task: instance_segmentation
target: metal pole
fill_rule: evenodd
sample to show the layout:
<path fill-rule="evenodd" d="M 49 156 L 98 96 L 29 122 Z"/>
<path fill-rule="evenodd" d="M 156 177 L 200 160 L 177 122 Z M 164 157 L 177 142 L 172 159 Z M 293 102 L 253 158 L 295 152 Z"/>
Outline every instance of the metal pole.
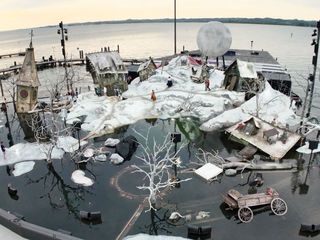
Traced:
<path fill-rule="evenodd" d="M 306 109 L 307 103 L 309 92 L 310 84 L 308 78 L 307 80 L 307 85 L 305 98 L 302 111 L 300 123 L 300 133 L 302 133 L 302 128 L 301 128 L 304 122 L 305 111 Z"/>
<path fill-rule="evenodd" d="M 69 84 L 67 68 L 66 56 L 65 45 L 65 39 L 63 23 L 62 20 L 59 25 L 60 26 L 61 34 L 62 37 L 61 38 L 62 52 L 64 59 L 65 76 L 66 80 L 67 88 L 68 93 L 70 91 Z"/>
<path fill-rule="evenodd" d="M 79 132 L 81 131 L 79 129 L 77 132 L 78 138 L 79 150 L 80 152 L 81 147 L 80 136 Z"/>
<path fill-rule="evenodd" d="M 174 55 L 178 54 L 177 53 L 176 38 L 176 0 L 174 0 Z"/>
<path fill-rule="evenodd" d="M 4 97 L 3 87 L 2 82 L 2 80 L 0 80 L 0 85 L 2 97 Z"/>
<path fill-rule="evenodd" d="M 310 115 L 312 104 L 314 89 L 315 85 L 315 81 L 317 69 L 317 62 L 319 50 L 320 32 L 319 34 L 320 28 L 320 21 L 318 21 L 317 24 L 317 40 L 314 46 L 315 50 L 315 56 L 313 56 L 313 61 L 312 61 L 314 66 L 313 77 L 313 79 L 311 89 L 309 102 L 308 109 L 306 116 L 307 117 L 311 116 Z"/>

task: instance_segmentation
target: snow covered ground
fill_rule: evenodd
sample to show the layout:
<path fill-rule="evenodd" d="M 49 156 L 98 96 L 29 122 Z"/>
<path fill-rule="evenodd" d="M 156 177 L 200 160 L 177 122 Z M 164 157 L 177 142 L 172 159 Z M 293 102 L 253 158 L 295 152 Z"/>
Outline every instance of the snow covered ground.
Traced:
<path fill-rule="evenodd" d="M 0 226 L 0 239 L 3 240 L 27 240 L 14 232 L 8 229 L 1 225 Z"/>
<path fill-rule="evenodd" d="M 137 77 L 129 86 L 128 91 L 124 92 L 123 97 L 127 100 L 120 100 L 116 97 L 97 96 L 92 92 L 81 94 L 77 102 L 70 111 L 67 118 L 67 122 L 71 123 L 79 118 L 85 116 L 84 123 L 81 129 L 91 132 L 91 136 L 97 136 L 113 132 L 115 128 L 134 123 L 139 120 L 149 118 L 163 118 L 161 119 L 184 117 L 197 117 L 202 124 L 200 130 L 207 131 L 212 131 L 231 126 L 236 123 L 258 113 L 260 118 L 270 122 L 276 119 L 276 124 L 283 126 L 287 123 L 294 126 L 298 121 L 297 117 L 294 112 L 290 107 L 290 98 L 275 90 L 274 91 L 268 83 L 263 93 L 259 94 L 258 105 L 255 97 L 244 103 L 244 93 L 228 91 L 221 88 L 224 77 L 224 73 L 218 70 L 210 69 L 210 83 L 211 91 L 205 91 L 205 87 L 204 83 L 195 83 L 190 79 L 192 65 L 188 64 L 184 66 L 180 64 L 185 57 L 178 57 L 171 60 L 167 66 L 157 69 L 155 74 L 147 80 L 142 82 Z M 173 82 L 173 86 L 169 88 L 166 84 L 170 75 Z M 156 95 L 157 100 L 153 101 L 149 98 L 153 89 Z"/>
<path fill-rule="evenodd" d="M 45 143 L 41 144 L 35 143 L 18 143 L 9 148 L 6 148 L 5 155 L 0 151 L 0 166 L 15 164 L 15 169 L 16 173 L 15 176 L 18 176 L 32 170 L 34 163 L 26 163 L 29 161 L 43 160 L 47 159 L 47 155 L 50 145 Z M 57 142 L 57 147 L 54 148 L 51 155 L 52 159 L 61 159 L 65 152 L 75 152 L 78 148 L 78 140 L 70 136 L 66 137 L 60 137 Z M 87 144 L 86 142 L 82 140 L 81 145 Z M 25 162 L 20 164 L 15 163 Z"/>
<path fill-rule="evenodd" d="M 295 115 L 294 110 L 290 106 L 290 98 L 287 96 L 275 90 L 267 82 L 265 89 L 258 97 L 254 97 L 249 100 L 237 108 L 227 111 L 205 122 L 201 125 L 200 129 L 204 131 L 211 131 L 232 126 L 238 122 L 248 119 L 252 115 L 257 117 L 257 112 L 260 118 L 266 121 L 271 123 L 273 121 L 275 125 L 285 127 L 288 123 L 290 127 L 299 123 L 299 116 Z"/>

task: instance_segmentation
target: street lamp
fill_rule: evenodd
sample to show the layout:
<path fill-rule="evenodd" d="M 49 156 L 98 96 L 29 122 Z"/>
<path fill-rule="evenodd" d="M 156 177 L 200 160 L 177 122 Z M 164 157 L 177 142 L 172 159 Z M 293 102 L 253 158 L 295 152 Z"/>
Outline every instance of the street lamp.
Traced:
<path fill-rule="evenodd" d="M 174 54 L 175 56 L 177 52 L 176 39 L 176 0 L 174 0 Z"/>
<path fill-rule="evenodd" d="M 312 64 L 314 68 L 313 73 L 314 74 L 310 75 L 309 79 L 311 83 L 310 96 L 309 100 L 308 109 L 306 116 L 307 118 L 311 116 L 310 115 L 312 104 L 314 90 L 315 84 L 315 79 L 317 68 L 317 62 L 319 50 L 320 30 L 320 21 L 318 21 L 317 24 L 317 29 L 314 29 L 313 34 L 310 36 L 315 37 L 317 37 L 317 39 L 313 38 L 312 41 L 311 46 L 314 46 L 314 54 L 312 58 Z M 309 91 L 309 88 L 306 90 Z"/>
<path fill-rule="evenodd" d="M 69 84 L 67 69 L 66 55 L 65 42 L 66 41 L 68 41 L 68 30 L 63 26 L 63 22 L 61 21 L 59 24 L 59 29 L 57 29 L 57 34 L 61 34 L 61 38 L 62 54 L 64 58 L 65 77 L 66 79 L 67 89 L 68 93 L 70 91 Z M 70 84 L 71 86 L 71 91 L 72 89 L 72 84 Z"/>
<path fill-rule="evenodd" d="M 74 122 L 73 123 L 73 127 L 77 132 L 78 141 L 79 147 L 79 152 L 81 148 L 80 136 L 80 132 L 82 123 L 80 121 L 76 121 Z"/>

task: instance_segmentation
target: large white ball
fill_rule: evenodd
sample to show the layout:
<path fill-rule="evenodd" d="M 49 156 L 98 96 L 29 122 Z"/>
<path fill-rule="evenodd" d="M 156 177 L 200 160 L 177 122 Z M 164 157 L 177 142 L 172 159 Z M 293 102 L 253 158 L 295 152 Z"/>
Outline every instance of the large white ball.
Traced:
<path fill-rule="evenodd" d="M 197 43 L 198 47 L 204 56 L 211 57 L 217 57 L 221 56 L 229 50 L 232 42 L 232 38 L 230 30 L 223 24 L 220 22 L 212 21 L 214 22 L 209 22 L 202 26 L 199 31 L 197 37 Z"/>

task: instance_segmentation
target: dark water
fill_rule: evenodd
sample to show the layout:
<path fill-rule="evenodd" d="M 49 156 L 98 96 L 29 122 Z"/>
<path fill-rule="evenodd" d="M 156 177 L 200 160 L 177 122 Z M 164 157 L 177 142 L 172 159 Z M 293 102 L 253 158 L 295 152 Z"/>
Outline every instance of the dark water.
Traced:
<path fill-rule="evenodd" d="M 107 162 L 89 162 L 84 168 L 76 164 L 66 154 L 63 160 L 55 160 L 51 166 L 44 161 L 37 161 L 33 171 L 18 177 L 9 176 L 6 167 L 1 167 L 0 182 L 1 208 L 21 214 L 30 222 L 52 229 L 64 229 L 72 232 L 75 236 L 86 239 L 113 239 L 118 235 L 137 208 L 145 193 L 135 187 L 143 183 L 142 176 L 138 174 L 133 174 L 128 170 L 123 172 L 118 181 L 121 193 L 111 183 L 118 174 L 134 163 L 140 164 L 136 156 L 142 151 L 139 147 L 132 159 L 119 166 L 115 166 Z M 186 223 L 182 221 L 173 226 L 163 219 L 164 215 L 169 216 L 171 211 L 176 210 L 183 214 L 192 214 L 193 220 L 191 224 L 212 226 L 214 239 L 300 239 L 299 232 L 300 223 L 318 224 L 320 217 L 319 205 L 320 195 L 319 183 L 320 175 L 318 158 L 316 158 L 306 181 L 307 188 L 304 184 L 307 170 L 280 172 L 264 172 L 264 185 L 257 191 L 264 191 L 267 186 L 271 186 L 278 190 L 281 198 L 285 199 L 288 205 L 288 213 L 282 217 L 271 215 L 270 209 L 256 211 L 252 222 L 248 224 L 242 224 L 235 218 L 236 212 L 225 212 L 221 195 L 231 188 L 235 188 L 245 195 L 249 188 L 247 181 L 248 173 L 234 177 L 223 176 L 219 181 L 208 184 L 189 173 L 178 173 L 181 178 L 193 177 L 191 181 L 181 184 L 181 188 L 170 191 L 161 202 L 164 206 L 156 213 L 159 217 L 157 224 L 158 234 L 162 234 L 186 236 L 187 228 Z M 150 139 L 155 138 L 157 142 L 162 142 L 167 133 L 177 131 L 182 133 L 182 141 L 187 144 L 182 150 L 180 155 L 184 166 L 195 159 L 195 155 L 199 147 L 209 151 L 213 149 L 218 150 L 220 155 L 226 157 L 240 149 L 237 145 L 229 143 L 223 132 L 206 133 L 199 132 L 196 119 L 181 119 L 176 121 L 170 120 L 140 121 L 133 125 L 120 130 L 110 137 L 123 138 L 133 134 L 139 141 L 143 141 L 133 130 L 133 128 L 145 135 L 150 127 Z M 143 212 L 129 234 L 144 232 L 154 234 L 154 229 L 150 225 L 151 221 L 149 212 Z M 79 169 L 85 169 L 86 175 L 95 180 L 93 187 L 80 187 L 73 183 L 70 178 L 73 171 Z M 82 222 L 79 218 L 79 210 L 90 211 L 101 211 L 103 223 L 94 225 Z M 8 182 L 18 189 L 19 200 L 14 200 L 8 195 L 7 188 Z M 210 212 L 210 218 L 204 221 L 195 221 L 194 217 L 200 210 Z M 94 146 L 102 146 L 104 141 L 93 141 Z M 288 156 L 298 158 L 299 156 L 292 152 Z"/>

